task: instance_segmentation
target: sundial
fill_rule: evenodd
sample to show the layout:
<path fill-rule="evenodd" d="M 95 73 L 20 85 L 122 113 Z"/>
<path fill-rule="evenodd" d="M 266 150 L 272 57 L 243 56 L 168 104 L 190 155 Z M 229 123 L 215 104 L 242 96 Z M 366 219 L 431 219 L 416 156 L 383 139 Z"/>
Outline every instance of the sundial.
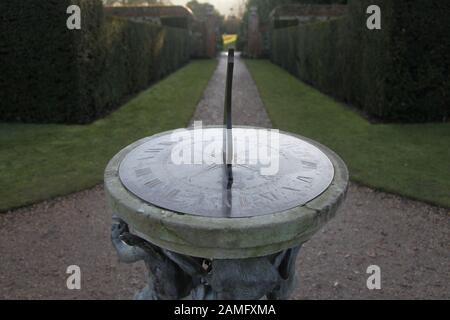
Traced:
<path fill-rule="evenodd" d="M 279 271 L 282 265 L 286 267 L 284 278 L 293 273 L 293 262 L 300 246 L 333 216 L 345 196 L 348 180 L 348 171 L 343 161 L 330 149 L 310 139 L 293 134 L 264 128 L 233 126 L 231 122 L 234 51 L 230 50 L 228 56 L 223 125 L 203 128 L 197 125 L 186 129 L 173 130 L 142 139 L 120 151 L 109 163 L 105 172 L 105 188 L 109 204 L 114 214 L 113 242 L 121 258 L 129 263 L 131 255 L 145 260 L 151 273 L 161 269 L 160 264 L 174 264 L 191 277 L 199 277 L 205 284 L 200 291 L 203 299 L 210 293 L 216 298 L 220 296 L 217 281 L 207 277 L 213 277 L 215 269 L 229 272 L 234 277 L 242 277 L 242 281 L 250 279 L 251 275 L 233 273 L 234 267 L 254 273 L 267 262 Z M 150 282 L 150 291 L 140 294 L 142 299 L 147 294 L 163 295 Z M 241 263 L 248 264 L 246 258 L 264 259 L 254 265 L 243 267 Z M 283 296 L 287 287 L 276 293 L 267 293 L 267 296 Z M 293 285 L 283 280 L 278 288 Z M 179 278 L 174 277 L 174 287 L 179 286 Z M 260 276 L 273 274 L 266 269 Z M 236 283 L 235 279 L 227 279 L 228 283 Z M 170 278 L 175 273 L 167 271 Z M 192 290 L 191 295 L 201 294 Z M 242 296 L 250 299 L 254 296 Z"/>
<path fill-rule="evenodd" d="M 300 206 L 315 198 L 328 188 L 334 176 L 334 168 L 328 157 L 317 147 L 299 138 L 285 133 L 271 132 L 267 129 L 259 128 L 233 128 L 231 121 L 231 96 L 233 65 L 233 59 L 230 55 L 228 65 L 224 124 L 224 128 L 194 128 L 184 134 L 182 143 L 178 141 L 177 137 L 173 131 L 152 137 L 147 141 L 131 151 L 121 162 L 119 172 L 120 179 L 127 190 L 149 204 L 178 213 L 211 217 L 248 217 L 271 214 Z M 179 163 L 171 158 L 182 150 L 188 150 L 190 156 L 187 163 Z M 266 163 L 276 163 L 277 167 L 267 174 L 269 168 L 257 158 L 262 150 L 269 155 Z M 270 145 L 269 134 L 277 135 L 277 146 Z M 247 157 L 238 162 L 232 160 L 237 158 L 236 149 Z"/>
<path fill-rule="evenodd" d="M 334 176 L 334 169 L 330 160 L 320 149 L 309 143 L 296 137 L 283 133 L 279 133 L 279 147 L 271 153 L 277 157 L 278 169 L 270 174 L 264 174 L 264 168 L 268 168 L 255 159 L 232 165 L 230 170 L 233 176 L 233 182 L 228 186 L 227 166 L 215 152 L 221 148 L 221 141 L 201 141 L 202 150 L 211 149 L 211 153 L 205 155 L 201 164 L 176 164 L 171 158 L 175 147 L 194 150 L 194 138 L 197 133 L 193 132 L 182 142 L 188 146 L 182 146 L 171 140 L 173 131 L 152 138 L 130 152 L 121 163 L 119 171 L 120 180 L 127 190 L 149 204 L 178 213 L 211 217 L 247 217 L 271 214 L 302 205 L 315 198 L 328 188 Z M 245 145 L 245 137 L 252 135 L 256 136 L 267 129 L 236 128 L 231 131 L 238 144 Z M 192 131 L 201 130 L 204 136 L 220 136 L 222 128 L 191 129 Z M 254 146 L 256 153 L 267 145 Z"/>

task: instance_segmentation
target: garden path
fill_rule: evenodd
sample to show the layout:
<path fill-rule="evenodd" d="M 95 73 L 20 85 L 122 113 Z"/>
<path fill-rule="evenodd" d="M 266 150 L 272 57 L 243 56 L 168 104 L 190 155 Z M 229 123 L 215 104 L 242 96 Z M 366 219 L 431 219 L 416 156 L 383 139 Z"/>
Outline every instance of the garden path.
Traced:
<path fill-rule="evenodd" d="M 347 199 L 337 216 L 310 240 L 303 248 L 297 261 L 298 286 L 291 298 L 297 299 L 409 299 L 450 298 L 450 258 L 449 254 L 450 232 L 450 214 L 447 210 L 377 191 L 351 183 Z M 119 263 L 109 240 L 110 235 L 111 215 L 106 206 L 102 185 L 92 189 L 48 201 L 0 215 L 0 299 L 127 299 L 145 285 L 145 269 L 142 263 L 130 265 Z M 256 87 L 243 61 L 237 56 L 234 86 L 234 124 L 268 127 L 271 126 Z M 192 120 L 203 120 L 204 124 L 221 124 L 222 118 L 226 57 L 222 55 L 217 69 Z M 79 265 L 82 272 L 82 290 L 68 290 L 66 286 L 66 268 L 70 265 Z M 369 265 L 378 265 L 381 269 L 381 290 L 368 290 L 366 286 L 367 277 L 366 270 Z"/>

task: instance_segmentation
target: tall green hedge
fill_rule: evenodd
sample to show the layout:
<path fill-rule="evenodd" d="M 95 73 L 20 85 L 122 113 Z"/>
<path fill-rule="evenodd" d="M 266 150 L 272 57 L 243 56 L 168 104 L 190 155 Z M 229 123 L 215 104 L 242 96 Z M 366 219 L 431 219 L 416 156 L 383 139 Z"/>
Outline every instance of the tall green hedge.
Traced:
<path fill-rule="evenodd" d="M 88 123 L 116 108 L 125 97 L 138 91 L 178 68 L 189 60 L 191 51 L 188 31 L 184 29 L 160 27 L 117 18 L 104 17 L 102 3 L 97 0 L 49 0 L 43 1 L 24 0 L 20 1 L 2 1 L 0 5 L 1 16 L 0 55 L 2 62 L 0 68 L 0 121 L 13 121 L 47 123 Z M 70 4 L 80 5 L 82 14 L 81 30 L 67 30 L 66 25 L 67 16 L 66 9 Z"/>
<path fill-rule="evenodd" d="M 360 108 L 372 116 L 387 122 L 411 122 L 446 121 L 450 113 L 450 54 L 450 38 L 448 34 L 450 27 L 450 2 L 437 0 L 417 0 L 413 2 L 406 0 L 354 0 L 349 2 L 349 15 L 340 19 L 272 31 L 271 59 L 301 79 L 327 93 Z M 366 25 L 366 8 L 373 3 L 379 5 L 382 11 L 382 30 L 367 30 Z"/>

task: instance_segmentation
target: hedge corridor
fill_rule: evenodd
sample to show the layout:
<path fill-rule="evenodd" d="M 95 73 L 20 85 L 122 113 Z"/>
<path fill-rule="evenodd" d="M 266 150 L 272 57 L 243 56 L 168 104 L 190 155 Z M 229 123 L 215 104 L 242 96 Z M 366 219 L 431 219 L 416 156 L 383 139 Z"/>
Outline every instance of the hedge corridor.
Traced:
<path fill-rule="evenodd" d="M 271 43 L 271 60 L 284 68 L 305 82 L 334 97 L 350 104 L 362 110 L 372 118 L 386 122 L 420 122 L 447 121 L 450 114 L 450 38 L 448 34 L 450 27 L 450 1 L 432 0 L 349 0 L 349 13 L 344 17 L 328 21 L 272 30 Z M 366 26 L 366 20 L 369 16 L 366 12 L 367 7 L 373 4 L 381 7 L 382 30 L 369 30 Z"/>
<path fill-rule="evenodd" d="M 67 123 L 82 124 L 91 122 L 117 108 L 126 97 L 143 89 L 189 61 L 191 52 L 189 32 L 185 29 L 162 27 L 111 17 L 104 17 L 101 0 L 22 0 L 20 1 L 1 1 L 0 8 L 2 15 L 0 19 L 0 56 L 2 63 L 0 79 L 0 121 L 44 123 Z M 69 30 L 66 26 L 66 21 L 69 15 L 65 12 L 70 4 L 75 4 L 81 7 L 81 30 Z"/>

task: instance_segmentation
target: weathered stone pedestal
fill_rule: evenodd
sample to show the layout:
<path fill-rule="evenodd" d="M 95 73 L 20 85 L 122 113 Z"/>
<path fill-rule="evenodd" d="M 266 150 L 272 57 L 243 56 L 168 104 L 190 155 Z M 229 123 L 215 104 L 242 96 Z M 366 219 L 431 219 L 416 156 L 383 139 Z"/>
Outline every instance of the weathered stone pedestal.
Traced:
<path fill-rule="evenodd" d="M 329 158 L 334 168 L 334 177 L 328 188 L 317 197 L 301 206 L 272 214 L 249 217 L 221 218 L 182 214 L 162 209 L 143 201 L 125 188 L 119 177 L 119 166 L 127 154 L 150 139 L 145 138 L 129 146 L 118 153 L 107 166 L 105 174 L 105 188 L 109 205 L 114 215 L 112 231 L 112 240 L 120 259 L 125 262 L 145 261 L 149 272 L 149 280 L 146 288 L 135 297 L 139 299 L 180 299 L 184 298 L 199 299 L 283 299 L 287 298 L 295 282 L 295 260 L 302 245 L 333 216 L 345 197 L 348 181 L 348 171 L 343 161 L 331 150 L 309 139 L 296 136 L 318 148 Z"/>

